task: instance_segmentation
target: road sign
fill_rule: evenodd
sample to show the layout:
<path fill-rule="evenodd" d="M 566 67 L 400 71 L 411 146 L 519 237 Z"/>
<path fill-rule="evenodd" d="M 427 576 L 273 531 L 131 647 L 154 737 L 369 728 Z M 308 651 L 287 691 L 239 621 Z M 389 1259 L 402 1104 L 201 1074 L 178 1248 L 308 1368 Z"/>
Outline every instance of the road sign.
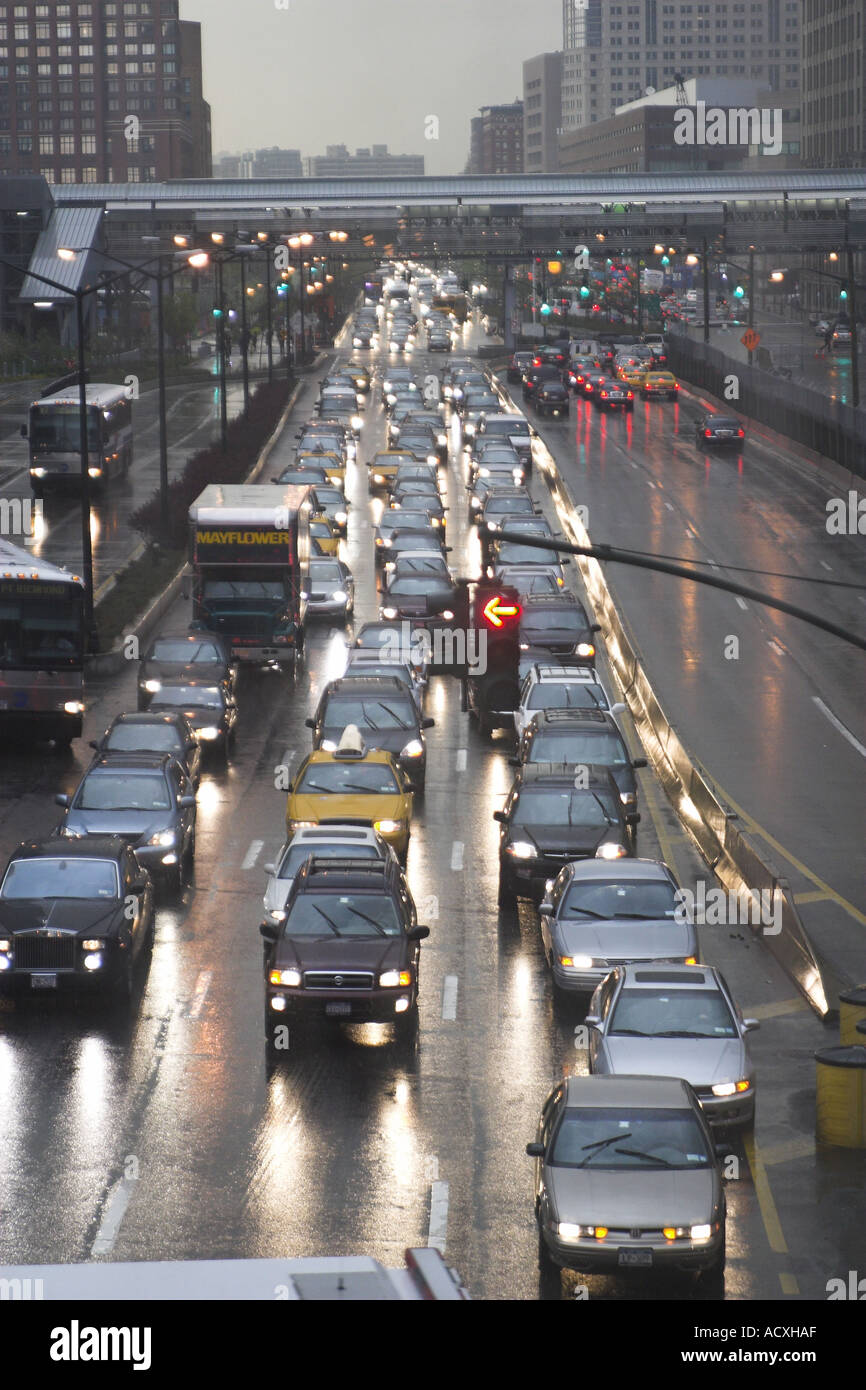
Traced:
<path fill-rule="evenodd" d="M 749 328 L 742 336 L 740 340 L 749 352 L 753 352 L 760 342 L 760 335 L 756 330 Z"/>

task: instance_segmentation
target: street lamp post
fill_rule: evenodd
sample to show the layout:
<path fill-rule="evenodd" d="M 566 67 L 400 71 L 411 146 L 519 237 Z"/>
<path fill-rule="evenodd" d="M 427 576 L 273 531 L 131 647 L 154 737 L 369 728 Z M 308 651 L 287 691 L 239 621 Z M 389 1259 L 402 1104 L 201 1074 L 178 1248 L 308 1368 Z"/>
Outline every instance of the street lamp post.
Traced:
<path fill-rule="evenodd" d="M 749 270 L 748 274 L 749 292 L 749 300 L 747 326 L 750 332 L 754 329 L 754 264 L 755 250 L 754 246 L 749 246 Z M 753 349 L 748 348 L 748 364 L 750 368 L 753 364 Z"/>
<path fill-rule="evenodd" d="M 709 330 L 709 273 L 707 240 L 705 236 L 702 240 L 702 252 L 701 256 L 703 300 L 703 315 L 704 319 L 703 330 L 703 342 L 708 345 L 710 339 Z"/>
<path fill-rule="evenodd" d="M 85 330 L 83 302 L 84 292 L 75 290 L 79 393 L 79 428 L 81 463 L 81 510 L 82 564 L 85 582 L 85 619 L 89 641 L 94 631 L 94 582 L 91 525 L 91 497 L 88 446 L 88 417 L 86 393 Z"/>
<path fill-rule="evenodd" d="M 272 307 L 272 251 L 269 245 L 266 249 L 266 309 L 268 380 L 269 384 L 273 381 L 273 360 L 272 337 L 273 330 Z"/>
<path fill-rule="evenodd" d="M 248 415 L 250 398 L 249 377 L 249 339 L 247 317 L 246 259 L 242 254 L 240 261 L 241 332 L 244 415 Z"/>
<path fill-rule="evenodd" d="M 217 303 L 218 345 L 221 446 L 223 452 L 227 452 L 227 403 L 225 311 L 224 300 L 223 257 L 218 254 L 215 258 Z"/>

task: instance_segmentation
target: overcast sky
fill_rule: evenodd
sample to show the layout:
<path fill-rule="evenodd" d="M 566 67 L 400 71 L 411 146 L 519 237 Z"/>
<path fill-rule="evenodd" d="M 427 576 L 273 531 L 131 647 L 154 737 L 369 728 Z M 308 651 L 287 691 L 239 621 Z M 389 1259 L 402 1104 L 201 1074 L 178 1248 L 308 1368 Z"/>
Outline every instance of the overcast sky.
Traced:
<path fill-rule="evenodd" d="M 327 144 L 345 144 L 351 149 L 386 143 L 392 153 L 424 154 L 427 174 L 462 173 L 468 154 L 470 118 L 483 106 L 522 98 L 522 62 L 526 58 L 562 47 L 561 0 L 181 0 L 181 18 L 202 22 L 205 99 L 212 105 L 213 153 L 276 146 L 301 149 L 302 155 L 323 154 Z M 439 117 L 439 139 L 425 139 L 425 117 Z"/>

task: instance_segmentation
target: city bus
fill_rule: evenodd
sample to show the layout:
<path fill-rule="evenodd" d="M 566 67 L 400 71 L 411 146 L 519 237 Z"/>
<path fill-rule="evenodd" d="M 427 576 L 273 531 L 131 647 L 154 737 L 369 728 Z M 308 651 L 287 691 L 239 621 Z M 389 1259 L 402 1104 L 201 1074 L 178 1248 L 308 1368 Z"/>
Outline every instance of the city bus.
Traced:
<path fill-rule="evenodd" d="M 22 435 L 29 440 L 29 470 L 31 487 L 35 497 L 41 497 L 46 491 L 80 489 L 81 475 L 80 424 L 78 386 L 72 385 L 57 394 L 46 395 L 30 405 L 29 426 L 22 426 Z M 123 475 L 131 465 L 133 456 L 132 404 L 125 387 L 109 384 L 86 384 L 88 426 L 88 470 L 92 486 L 97 489 L 114 478 Z"/>
<path fill-rule="evenodd" d="M 23 733 L 39 739 L 52 739 L 63 748 L 81 734 L 83 711 L 83 669 L 85 649 L 85 592 L 82 578 L 44 561 L 0 538 L 0 726 L 6 739 Z"/>

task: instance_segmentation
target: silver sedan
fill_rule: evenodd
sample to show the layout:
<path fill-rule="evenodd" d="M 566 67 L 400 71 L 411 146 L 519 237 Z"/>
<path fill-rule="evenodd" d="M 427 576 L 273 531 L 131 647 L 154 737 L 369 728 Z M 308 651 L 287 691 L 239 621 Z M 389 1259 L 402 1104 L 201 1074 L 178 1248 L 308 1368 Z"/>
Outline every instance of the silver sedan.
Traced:
<path fill-rule="evenodd" d="M 352 616 L 354 609 L 354 579 L 348 567 L 340 559 L 328 557 L 319 558 L 313 557 L 309 564 L 309 574 L 305 590 L 308 617 L 325 616 L 341 616 L 347 619 Z"/>

